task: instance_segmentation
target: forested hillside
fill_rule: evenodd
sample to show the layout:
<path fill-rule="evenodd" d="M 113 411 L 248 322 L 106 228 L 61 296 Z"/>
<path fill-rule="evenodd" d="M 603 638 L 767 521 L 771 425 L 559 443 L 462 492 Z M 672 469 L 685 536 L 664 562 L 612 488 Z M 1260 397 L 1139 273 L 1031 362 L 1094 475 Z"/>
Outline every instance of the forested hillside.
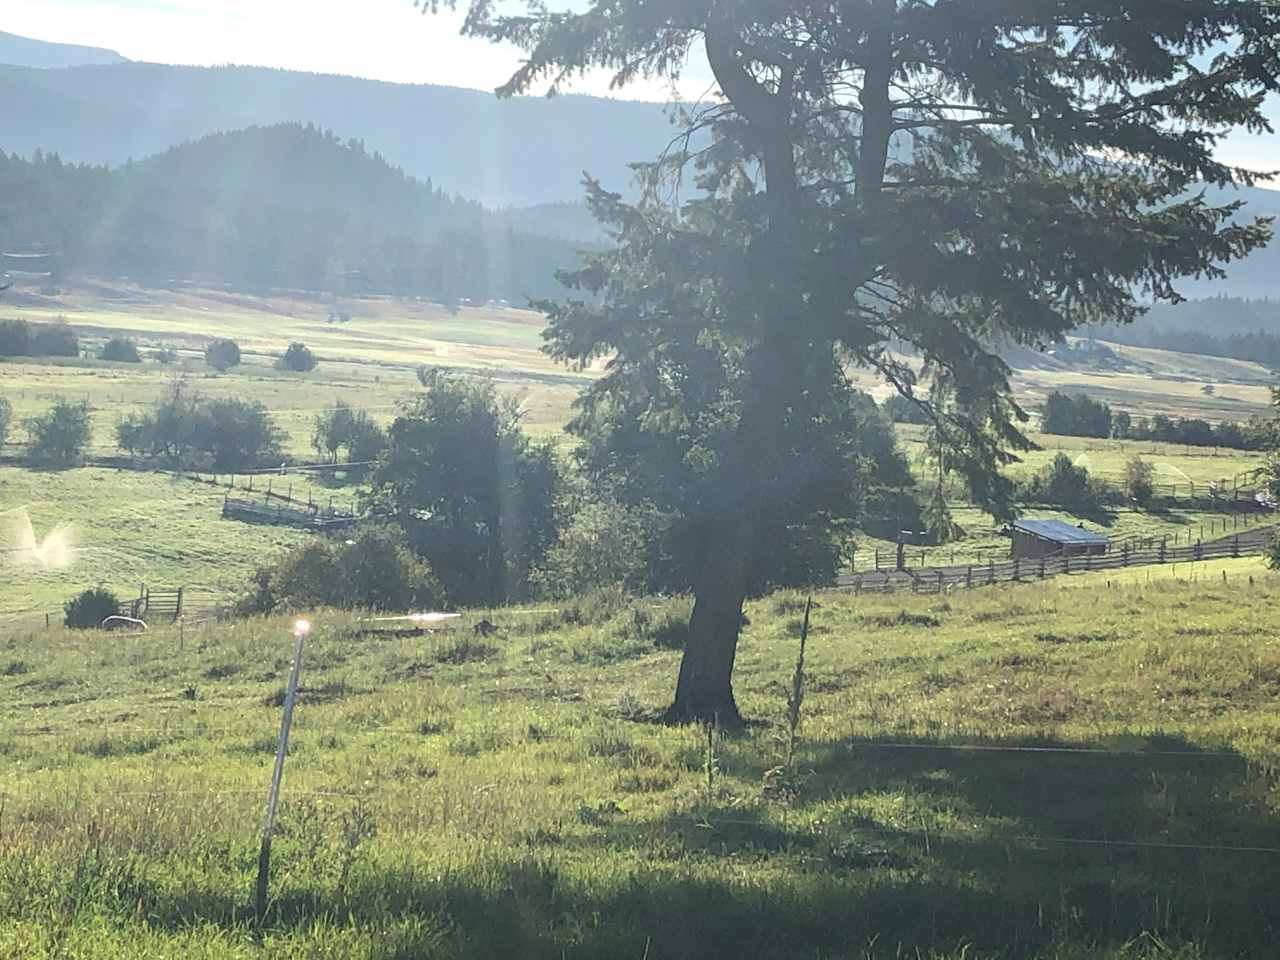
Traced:
<path fill-rule="evenodd" d="M 586 170 L 616 190 L 630 184 L 629 163 L 654 157 L 674 135 L 661 106 L 580 96 L 498 98 L 490 92 L 434 86 L 414 86 L 252 67 L 203 68 L 134 63 L 52 71 L 0 66 L 0 102 L 5 105 L 0 131 L 0 150 L 28 155 L 38 148 L 56 152 L 69 161 L 114 165 L 160 152 L 175 144 L 217 132 L 287 122 L 313 123 L 361 138 L 411 174 L 493 207 L 571 201 L 582 197 L 581 178 Z"/>
<path fill-rule="evenodd" d="M 55 155 L 39 153 L 30 158 L 0 155 L 0 244 L 10 247 L 36 242 L 53 242 L 63 250 L 62 271 L 131 277 L 156 285 L 192 278 L 227 283 L 246 290 L 279 287 L 314 291 L 373 292 L 452 298 L 502 298 L 514 300 L 557 293 L 554 270 L 574 263 L 578 244 L 567 238 L 566 223 L 582 219 L 578 208 L 534 214 L 495 213 L 406 175 L 358 141 L 342 141 L 332 133 L 294 124 L 215 135 L 115 169 L 68 164 Z M 532 234 L 539 218 L 548 222 L 547 237 Z"/>

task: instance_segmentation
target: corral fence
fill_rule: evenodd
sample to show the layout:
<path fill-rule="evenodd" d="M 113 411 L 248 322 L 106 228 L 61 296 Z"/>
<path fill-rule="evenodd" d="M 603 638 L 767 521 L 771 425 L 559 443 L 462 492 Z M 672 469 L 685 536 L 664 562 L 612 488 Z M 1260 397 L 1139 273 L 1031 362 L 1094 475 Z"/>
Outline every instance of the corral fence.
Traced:
<path fill-rule="evenodd" d="M 1003 583 L 1029 582 L 1065 575 L 1108 571 L 1163 564 L 1188 563 L 1262 555 L 1278 533 L 1278 526 L 1259 527 L 1219 539 L 1172 546 L 1164 539 L 1122 541 L 1107 553 L 1098 555 L 1072 555 L 1065 551 L 1033 559 L 1018 559 L 926 569 L 909 569 L 849 574 L 839 579 L 839 585 L 857 592 L 894 592 L 939 593 L 952 589 L 967 589 Z"/>
<path fill-rule="evenodd" d="M 304 502 L 281 497 L 273 498 L 267 494 L 261 501 L 233 497 L 228 494 L 224 499 L 222 513 L 223 519 L 232 519 L 244 522 L 292 526 L 320 532 L 328 532 L 346 529 L 359 523 L 361 518 L 352 513 L 338 512 L 332 503 L 326 508 L 310 500 Z"/>
<path fill-rule="evenodd" d="M 1220 516 L 1210 517 L 1169 534 L 1153 535 L 1135 534 L 1112 539 L 1108 546 L 1108 553 L 1129 550 L 1152 548 L 1161 543 L 1168 547 L 1205 542 L 1247 531 L 1256 527 L 1273 525 L 1274 509 L 1256 501 L 1242 501 L 1243 508 L 1224 512 Z M 987 558 L 965 558 L 963 549 L 952 546 L 921 547 L 904 543 L 901 548 L 902 566 L 918 573 L 937 568 L 962 566 L 967 563 L 978 565 L 988 563 Z M 855 549 L 850 562 L 850 573 L 876 573 L 897 570 L 897 547 L 869 548 Z M 1007 552 L 1008 546 L 1000 544 L 968 549 L 975 553 Z"/>
<path fill-rule="evenodd" d="M 199 588 L 184 587 L 154 589 L 143 583 L 138 589 L 138 596 L 119 602 L 118 615 L 153 624 L 192 623 L 211 619 L 219 615 L 221 595 Z M 40 610 L 0 617 L 0 635 L 20 631 L 34 631 L 63 626 L 64 610 L 54 610 Z"/>

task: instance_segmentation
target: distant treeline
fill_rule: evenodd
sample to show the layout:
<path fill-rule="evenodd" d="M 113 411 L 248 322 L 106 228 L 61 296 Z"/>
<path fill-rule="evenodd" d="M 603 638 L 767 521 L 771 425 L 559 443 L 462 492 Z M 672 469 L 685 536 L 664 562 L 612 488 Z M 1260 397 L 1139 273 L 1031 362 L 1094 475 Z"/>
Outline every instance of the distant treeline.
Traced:
<path fill-rule="evenodd" d="M 1131 325 L 1107 326 L 1091 331 L 1096 338 L 1122 344 L 1255 362 L 1280 370 L 1280 302 L 1229 297 L 1216 297 L 1189 301 L 1176 305 L 1161 304 L 1153 307 L 1148 314 Z"/>
<path fill-rule="evenodd" d="M 61 250 L 56 261 L 34 261 L 31 272 L 80 273 L 128 277 L 157 286 L 187 279 L 222 282 L 244 290 L 292 289 L 353 294 L 372 293 L 430 297 L 444 301 L 499 298 L 514 301 L 561 294 L 554 271 L 576 263 L 577 244 L 524 232 L 529 224 L 444 193 L 393 168 L 380 154 L 312 127 L 292 124 L 215 135 L 115 169 L 67 164 L 54 155 L 38 153 L 29 159 L 0 153 L 0 252 Z"/>
<path fill-rule="evenodd" d="M 1258 450 L 1266 448 L 1271 428 L 1269 421 L 1255 416 L 1244 424 L 1228 421 L 1215 424 L 1196 418 L 1174 418 L 1160 413 L 1149 418 L 1134 418 L 1125 411 L 1113 412 L 1107 404 L 1082 395 L 1070 395 L 1057 391 L 1050 394 L 1042 411 L 1041 431 L 1048 434 L 1068 436 L 1159 441 L 1194 446 L 1215 446 L 1244 450 Z"/>

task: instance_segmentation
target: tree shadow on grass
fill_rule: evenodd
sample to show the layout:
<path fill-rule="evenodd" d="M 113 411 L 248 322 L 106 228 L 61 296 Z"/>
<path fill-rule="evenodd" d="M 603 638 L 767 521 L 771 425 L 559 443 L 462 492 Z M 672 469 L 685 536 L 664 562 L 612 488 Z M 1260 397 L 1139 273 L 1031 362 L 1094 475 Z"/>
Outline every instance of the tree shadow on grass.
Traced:
<path fill-rule="evenodd" d="M 1269 782 L 1235 755 L 1199 756 L 1187 740 L 1161 737 L 1117 755 L 1044 750 L 1079 746 L 1014 740 L 948 744 L 845 740 L 814 744 L 801 755 L 801 788 L 790 805 L 714 793 L 685 812 L 630 815 L 611 804 L 578 827 L 488 847 L 479 836 L 474 854 L 439 864 L 389 856 L 356 871 L 347 896 L 300 882 L 281 882 L 266 925 L 275 934 L 298 934 L 325 920 L 374 930 L 421 918 L 422 937 L 387 946 L 386 956 L 654 957 L 673 958 L 732 957 L 796 958 L 860 956 L 869 942 L 880 944 L 873 956 L 960 955 L 959 945 L 973 945 L 971 956 L 1024 957 L 1066 941 L 1116 948 L 1149 931 L 1169 942 L 1196 941 L 1207 959 L 1271 955 L 1280 909 L 1280 851 L 1280 823 L 1267 807 Z M 147 891 L 145 911 L 161 927 L 186 928 L 196 920 L 227 927 L 243 926 L 247 898 L 163 887 Z M 763 782 L 773 759 L 748 739 L 725 739 L 719 761 L 736 782 Z"/>

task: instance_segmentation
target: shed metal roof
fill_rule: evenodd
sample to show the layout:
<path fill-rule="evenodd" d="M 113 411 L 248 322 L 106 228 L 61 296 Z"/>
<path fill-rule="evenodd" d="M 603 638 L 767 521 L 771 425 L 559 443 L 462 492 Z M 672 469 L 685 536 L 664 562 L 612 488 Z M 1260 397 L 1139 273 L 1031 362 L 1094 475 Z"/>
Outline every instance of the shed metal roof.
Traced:
<path fill-rule="evenodd" d="M 1104 545 L 1110 542 L 1106 536 L 1083 529 L 1058 520 L 1047 519 L 1017 520 L 1014 525 L 1015 530 L 1056 543 L 1086 545 Z"/>

